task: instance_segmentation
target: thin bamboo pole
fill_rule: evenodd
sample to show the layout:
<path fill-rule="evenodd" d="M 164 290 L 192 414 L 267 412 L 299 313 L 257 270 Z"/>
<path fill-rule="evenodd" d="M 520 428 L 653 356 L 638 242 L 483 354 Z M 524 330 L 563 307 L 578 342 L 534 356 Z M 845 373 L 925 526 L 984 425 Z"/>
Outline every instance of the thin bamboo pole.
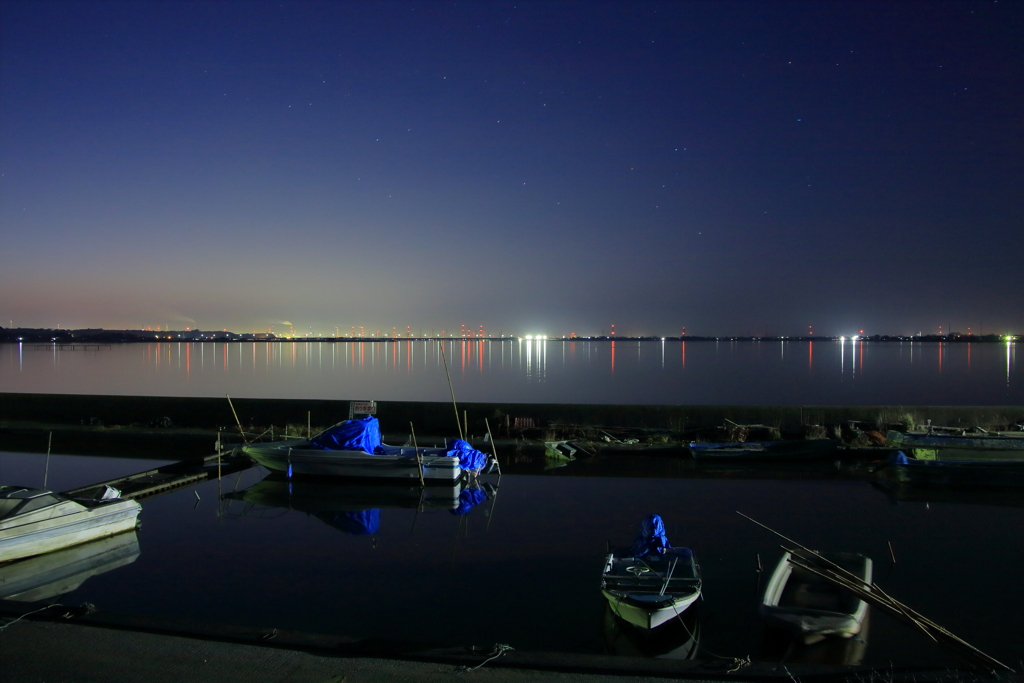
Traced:
<path fill-rule="evenodd" d="M 45 489 L 47 486 L 50 457 L 52 442 L 52 431 L 49 432 L 47 454 L 45 465 L 44 472 L 43 488 Z"/>
<path fill-rule="evenodd" d="M 421 486 L 425 486 L 423 467 L 421 457 L 419 452 L 413 424 L 410 420 L 410 428 L 418 467 Z"/>
<path fill-rule="evenodd" d="M 237 424 L 244 443 L 248 443 L 245 433 L 234 407 L 229 395 L 226 395 L 228 401 Z"/>
<path fill-rule="evenodd" d="M 444 350 L 443 340 L 439 340 L 440 350 L 451 395 L 456 417 L 456 420 L 459 432 L 459 438 L 464 440 L 463 432 L 453 388 Z"/>
<path fill-rule="evenodd" d="M 500 482 L 501 470 L 500 465 L 496 451 L 496 446 L 492 432 L 488 421 L 485 417 L 485 424 L 487 429 L 488 435 L 491 445 L 492 454 L 494 458 L 495 464 L 497 468 Z"/>
<path fill-rule="evenodd" d="M 910 621 L 932 639 L 937 641 L 936 635 L 942 636 L 947 641 L 963 648 L 966 653 L 986 664 L 1009 671 L 1013 669 L 984 653 L 957 636 L 888 595 L 876 583 L 869 584 L 859 577 L 825 558 L 818 552 L 806 547 L 746 515 L 737 511 L 739 515 L 803 550 L 822 562 L 835 568 L 820 567 L 797 553 L 796 560 L 789 560 L 794 564 L 846 588 L 866 601 L 893 612 L 897 616 Z"/>

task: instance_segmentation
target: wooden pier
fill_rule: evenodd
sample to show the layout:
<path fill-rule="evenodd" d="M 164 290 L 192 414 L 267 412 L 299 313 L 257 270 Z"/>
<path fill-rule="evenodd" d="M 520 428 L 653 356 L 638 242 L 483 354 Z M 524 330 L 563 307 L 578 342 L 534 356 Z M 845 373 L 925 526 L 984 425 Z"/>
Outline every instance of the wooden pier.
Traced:
<path fill-rule="evenodd" d="M 233 457 L 230 451 L 220 454 L 216 454 L 197 459 L 181 461 L 150 470 L 118 478 L 65 491 L 61 494 L 70 497 L 88 497 L 93 490 L 105 486 L 110 486 L 119 490 L 123 499 L 140 500 L 250 468 L 254 464 L 246 457 Z"/>

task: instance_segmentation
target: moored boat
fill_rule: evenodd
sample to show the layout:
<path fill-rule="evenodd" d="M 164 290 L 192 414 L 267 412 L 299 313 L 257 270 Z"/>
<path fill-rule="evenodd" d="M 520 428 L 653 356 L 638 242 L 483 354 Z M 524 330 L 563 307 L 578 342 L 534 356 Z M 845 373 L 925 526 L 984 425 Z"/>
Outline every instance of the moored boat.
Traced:
<path fill-rule="evenodd" d="M 789 440 L 754 442 L 689 442 L 688 447 L 692 456 L 697 459 L 726 459 L 777 460 L 815 458 L 831 455 L 839 446 L 840 442 L 834 439 L 808 439 L 804 440 Z"/>
<path fill-rule="evenodd" d="M 644 629 L 653 629 L 681 616 L 701 595 L 700 571 L 691 548 L 673 547 L 669 544 L 662 519 L 657 515 L 650 515 L 643 520 L 633 546 L 626 550 L 609 552 L 606 557 L 601 579 L 601 589 L 613 613 L 627 622 Z"/>
<path fill-rule="evenodd" d="M 1024 431 L 1014 432 L 993 432 L 957 430 L 936 431 L 931 429 L 926 431 L 910 431 L 904 432 L 893 430 L 886 433 L 886 440 L 897 448 L 951 448 L 997 450 L 1024 450 Z"/>
<path fill-rule="evenodd" d="M 141 506 L 137 501 L 121 499 L 119 491 L 105 485 L 95 498 L 71 498 L 48 490 L 17 486 L 0 486 L 0 563 L 39 555 L 134 529 Z"/>
<path fill-rule="evenodd" d="M 835 552 L 785 551 L 769 580 L 760 609 L 761 614 L 767 623 L 794 633 L 803 639 L 804 644 L 815 643 L 829 636 L 848 638 L 860 632 L 868 608 L 866 602 L 840 586 L 801 566 L 793 562 L 833 571 L 837 566 L 867 586 L 872 582 L 873 564 L 870 558 L 857 553 Z"/>
<path fill-rule="evenodd" d="M 480 471 L 487 463 L 489 456 L 471 447 L 465 440 L 457 439 L 442 447 L 389 446 L 382 443 L 379 426 L 375 417 L 369 416 L 363 418 L 341 422 L 308 439 L 290 439 L 282 441 L 246 444 L 241 450 L 260 465 L 289 476 L 300 475 L 347 477 L 370 479 L 418 480 L 422 477 L 425 483 L 455 484 L 465 472 Z"/>
<path fill-rule="evenodd" d="M 920 459 L 909 457 L 901 451 L 894 454 L 886 464 L 877 470 L 876 475 L 883 481 L 906 484 L 953 487 L 966 489 L 977 488 L 1007 489 L 1024 487 L 1024 462 L 1012 460 L 966 460 Z"/>

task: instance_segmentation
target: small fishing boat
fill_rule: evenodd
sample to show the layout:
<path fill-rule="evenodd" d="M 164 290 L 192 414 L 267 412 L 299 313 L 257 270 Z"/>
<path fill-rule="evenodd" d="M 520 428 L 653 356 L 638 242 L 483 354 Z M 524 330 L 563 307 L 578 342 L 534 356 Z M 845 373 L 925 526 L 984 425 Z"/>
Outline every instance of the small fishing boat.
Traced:
<path fill-rule="evenodd" d="M 892 455 L 887 463 L 876 471 L 879 480 L 897 483 L 915 485 L 939 486 L 959 488 L 1007 489 L 1024 487 L 1024 462 L 1012 460 L 965 460 L 919 459 L 908 456 L 901 451 Z"/>
<path fill-rule="evenodd" d="M 73 499 L 48 490 L 16 486 L 0 486 L 0 563 L 39 555 L 134 529 L 141 506 L 137 501 L 120 499 L 120 492 L 109 486 L 101 486 L 95 497 Z"/>
<path fill-rule="evenodd" d="M 931 428 L 925 431 L 911 431 L 903 432 L 895 430 L 887 431 L 886 441 L 898 448 L 952 448 L 998 450 L 1024 450 L 1024 431 L 1008 432 L 988 432 L 981 430 L 970 431 L 945 428 Z"/>
<path fill-rule="evenodd" d="M 785 551 L 768 583 L 760 609 L 761 614 L 768 624 L 798 634 L 805 644 L 813 644 L 829 636 L 848 638 L 859 633 L 867 613 L 867 603 L 849 591 L 809 570 L 794 564 L 796 562 L 817 568 L 836 571 L 836 565 L 869 587 L 872 579 L 873 564 L 870 558 L 860 554 L 844 552 L 835 552 Z"/>
<path fill-rule="evenodd" d="M 379 426 L 375 417 L 367 416 L 359 419 L 343 421 L 308 439 L 290 439 L 281 441 L 253 443 L 242 446 L 242 451 L 260 465 L 288 476 L 304 475 L 403 480 L 419 480 L 421 476 L 425 483 L 455 484 L 465 472 L 478 472 L 487 464 L 489 456 L 473 448 L 464 440 L 456 439 L 444 447 L 389 446 L 382 443 Z"/>
<path fill-rule="evenodd" d="M 695 459 L 722 459 L 777 460 L 815 458 L 830 455 L 839 447 L 840 443 L 837 439 L 809 439 L 753 442 L 691 442 L 687 445 L 691 454 Z"/>
<path fill-rule="evenodd" d="M 701 576 L 692 550 L 684 547 L 673 547 L 669 544 L 662 519 L 657 515 L 649 515 L 642 522 L 634 544 L 627 550 L 608 552 L 601 578 L 601 589 L 613 613 L 625 621 L 644 629 L 653 629 L 681 616 L 701 595 Z"/>

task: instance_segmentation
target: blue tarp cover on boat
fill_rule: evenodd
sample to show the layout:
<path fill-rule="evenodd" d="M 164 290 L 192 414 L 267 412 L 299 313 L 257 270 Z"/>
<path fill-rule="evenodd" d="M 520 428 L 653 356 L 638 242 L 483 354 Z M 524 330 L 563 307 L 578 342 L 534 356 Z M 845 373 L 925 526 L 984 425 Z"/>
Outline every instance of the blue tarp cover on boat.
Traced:
<path fill-rule="evenodd" d="M 648 554 L 665 554 L 667 550 L 672 548 L 667 538 L 663 521 L 659 515 L 651 514 L 643 519 L 633 544 L 627 554 L 633 557 L 641 557 Z"/>
<path fill-rule="evenodd" d="M 317 515 L 324 522 L 350 535 L 365 535 L 377 533 L 380 523 L 380 509 L 375 508 L 357 512 L 349 512 L 333 514 L 329 513 Z"/>
<path fill-rule="evenodd" d="M 468 488 L 460 492 L 458 507 L 449 511 L 454 515 L 463 515 L 469 512 L 475 506 L 483 502 L 487 499 L 486 492 L 478 488 Z"/>
<path fill-rule="evenodd" d="M 345 421 L 331 427 L 317 435 L 310 440 L 313 445 L 330 450 L 358 450 L 372 453 L 382 442 L 379 424 L 376 418 L 372 416 L 366 416 L 359 419 Z"/>
<path fill-rule="evenodd" d="M 455 439 L 452 444 L 447 455 L 459 458 L 460 466 L 463 470 L 479 470 L 486 464 L 488 456 L 483 452 L 473 449 L 469 443 L 460 439 Z"/>

